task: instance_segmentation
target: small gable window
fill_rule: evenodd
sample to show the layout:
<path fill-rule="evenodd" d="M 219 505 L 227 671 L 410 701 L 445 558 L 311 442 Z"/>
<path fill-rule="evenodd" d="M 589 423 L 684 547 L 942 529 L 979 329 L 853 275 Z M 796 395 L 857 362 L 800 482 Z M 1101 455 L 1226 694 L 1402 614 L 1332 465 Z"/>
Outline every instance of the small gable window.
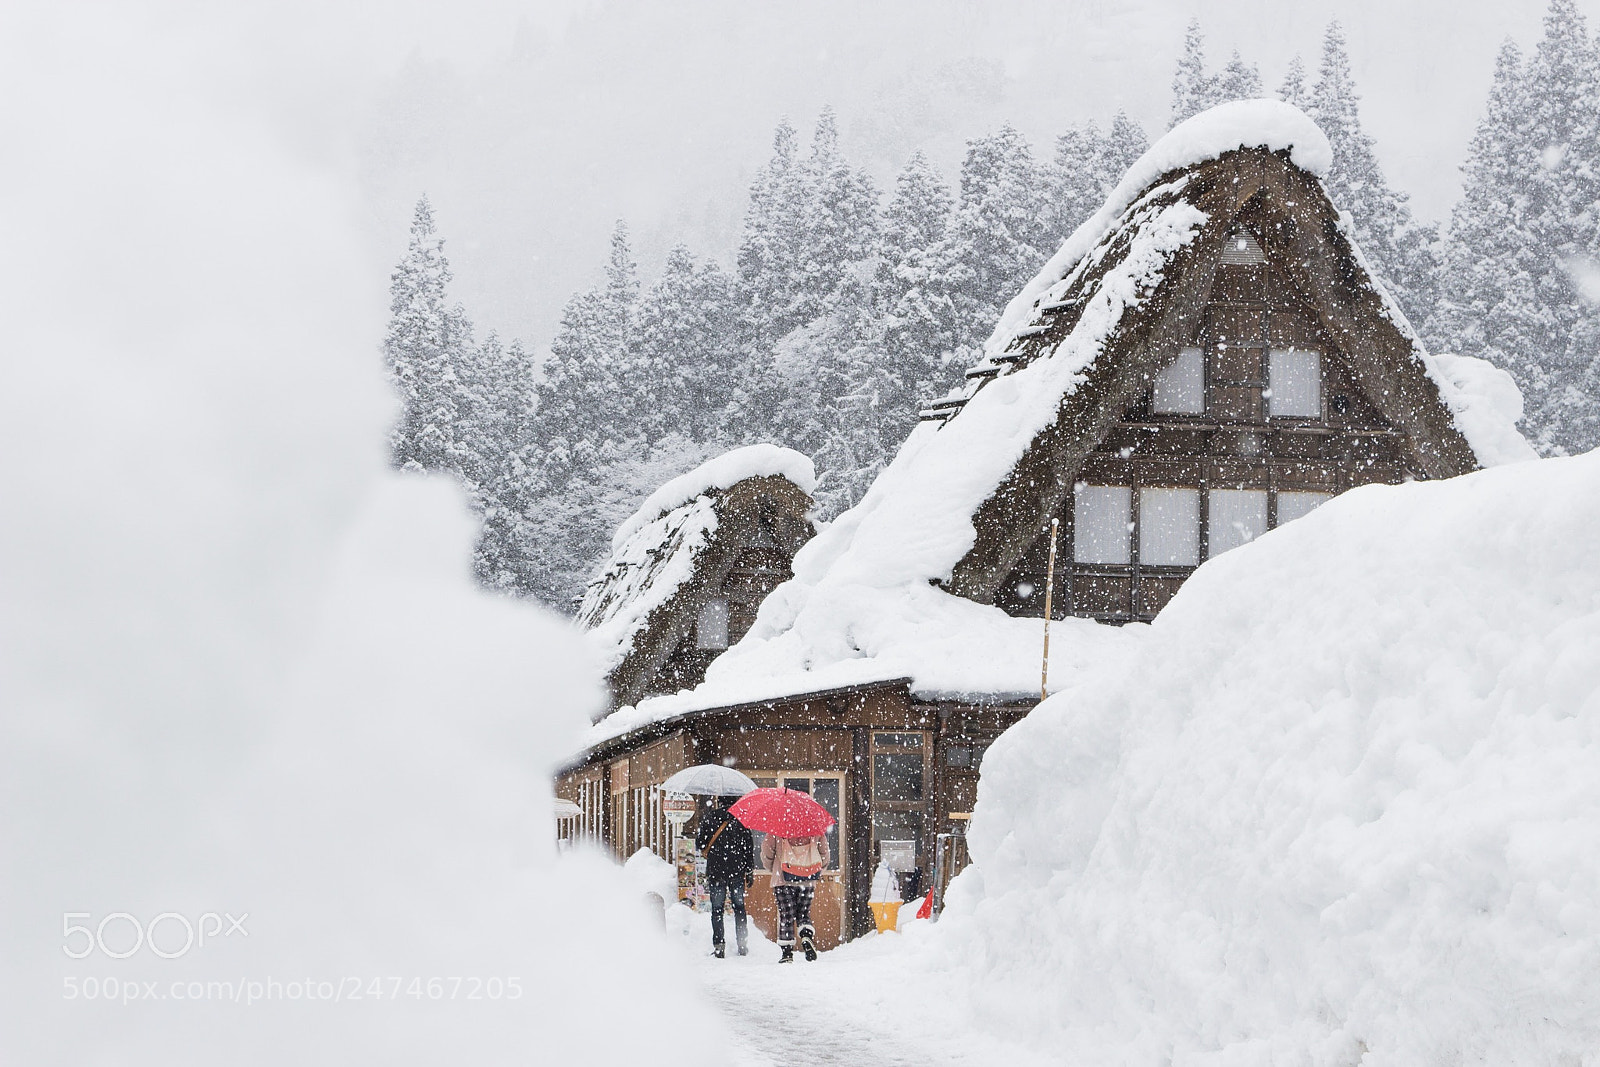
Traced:
<path fill-rule="evenodd" d="M 1208 496 L 1209 515 L 1208 530 L 1209 534 L 1208 555 L 1212 558 L 1255 539 L 1266 532 L 1268 515 L 1267 491 L 1263 490 L 1241 489 L 1212 489 Z"/>
<path fill-rule="evenodd" d="M 726 598 L 717 597 L 706 600 L 700 610 L 696 624 L 696 647 L 701 650 L 726 650 L 729 646 L 729 606 Z"/>
<path fill-rule="evenodd" d="M 1221 263 L 1228 265 L 1256 266 L 1266 263 L 1266 258 L 1254 234 L 1247 229 L 1240 227 L 1231 231 L 1225 241 Z"/>
<path fill-rule="evenodd" d="M 1179 354 L 1156 375 L 1153 388 L 1151 410 L 1156 413 L 1201 414 L 1205 412 L 1204 381 L 1204 357 L 1200 348 L 1183 348 Z"/>
<path fill-rule="evenodd" d="M 1322 415 L 1321 361 L 1319 352 L 1310 349 L 1271 349 L 1269 360 L 1270 416 L 1317 417 Z"/>
<path fill-rule="evenodd" d="M 1277 498 L 1276 526 L 1281 526 L 1308 513 L 1332 498 L 1331 494 L 1318 492 L 1300 491 L 1278 491 Z"/>
<path fill-rule="evenodd" d="M 1127 564 L 1131 562 L 1130 539 L 1132 489 L 1125 486 L 1102 486 L 1079 484 L 1076 489 L 1074 500 L 1074 560 L 1080 563 L 1113 564 Z"/>
<path fill-rule="evenodd" d="M 1156 566 L 1196 566 L 1199 561 L 1199 491 L 1191 488 L 1141 488 L 1139 494 L 1139 557 L 1141 564 Z"/>

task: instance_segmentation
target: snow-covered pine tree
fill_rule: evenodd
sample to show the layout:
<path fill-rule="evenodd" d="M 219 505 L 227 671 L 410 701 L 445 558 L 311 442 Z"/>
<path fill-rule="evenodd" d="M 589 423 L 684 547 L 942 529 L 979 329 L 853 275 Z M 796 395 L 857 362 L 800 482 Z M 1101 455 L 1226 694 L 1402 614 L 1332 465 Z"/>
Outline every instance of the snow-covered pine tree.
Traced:
<path fill-rule="evenodd" d="M 1528 422 L 1542 451 L 1553 454 L 1583 452 L 1600 444 L 1600 397 L 1584 388 L 1593 365 L 1600 333 L 1594 305 L 1583 299 L 1574 271 L 1600 254 L 1600 69 L 1600 59 L 1575 0 L 1552 0 L 1545 15 L 1543 36 L 1528 65 L 1524 123 L 1532 158 L 1538 161 L 1527 177 L 1529 234 L 1540 259 L 1533 282 L 1541 316 L 1534 348 L 1522 358 L 1538 361 L 1530 377 L 1535 385 Z"/>
<path fill-rule="evenodd" d="M 1150 147 L 1143 129 L 1119 109 L 1107 132 L 1102 134 L 1093 122 L 1069 130 L 1057 139 L 1055 158 L 1050 168 L 1053 184 L 1051 197 L 1053 212 L 1051 231 L 1055 243 L 1062 241 L 1100 209 L 1131 166 Z"/>
<path fill-rule="evenodd" d="M 1149 148 L 1149 140 L 1143 128 L 1120 109 L 1114 115 L 1106 140 L 1106 158 L 1110 168 L 1116 172 L 1115 181 L 1119 182 L 1125 173 Z"/>
<path fill-rule="evenodd" d="M 641 429 L 648 440 L 659 440 L 675 432 L 697 442 L 720 438 L 723 431 L 723 411 L 731 397 L 738 347 L 738 327 L 733 280 L 712 262 L 698 263 L 687 247 L 680 245 L 670 250 L 661 276 L 641 299 L 638 314 L 638 368 L 648 386 L 652 403 L 640 415 Z"/>
<path fill-rule="evenodd" d="M 461 421 L 471 404 L 460 376 L 461 367 L 472 357 L 472 327 L 459 307 L 448 304 L 448 288 L 452 276 L 426 195 L 416 204 L 406 253 L 391 276 L 391 317 L 382 347 L 392 380 L 402 400 L 401 417 L 391 436 L 392 460 L 397 467 L 460 472 L 470 467 L 470 458 L 460 440 Z"/>
<path fill-rule="evenodd" d="M 1291 59 L 1277 93 L 1277 98 L 1305 111 L 1311 107 L 1311 98 L 1304 65 L 1298 54 Z"/>
<path fill-rule="evenodd" d="M 1245 64 L 1238 51 L 1234 50 L 1222 72 L 1215 80 L 1215 90 L 1212 105 L 1235 100 L 1258 99 L 1265 95 L 1259 71 L 1255 65 Z"/>
<path fill-rule="evenodd" d="M 1055 249 L 1048 208 L 1049 179 L 1034 162 L 1027 140 L 1008 124 L 996 133 L 970 141 L 961 171 L 959 198 L 949 231 L 936 254 L 938 285 L 950 300 L 955 334 L 953 356 L 966 363 L 989 332 L 1008 299 L 1026 283 Z"/>
<path fill-rule="evenodd" d="M 1176 68 L 1172 84 L 1172 102 L 1169 129 L 1211 106 L 1215 93 L 1215 78 L 1205 72 L 1203 45 L 1205 41 L 1197 18 L 1187 25 L 1183 47 Z"/>
<path fill-rule="evenodd" d="M 1513 41 L 1502 45 L 1484 116 L 1468 149 L 1463 195 L 1450 216 L 1441 309 L 1430 325 L 1436 344 L 1491 360 L 1512 374 L 1524 394 L 1524 431 L 1546 455 L 1584 451 L 1600 445 L 1600 308 L 1585 298 L 1574 269 L 1600 258 L 1599 188 L 1600 64 L 1580 14 L 1569 0 L 1554 0 L 1549 7 L 1539 48 L 1526 64 Z"/>
<path fill-rule="evenodd" d="M 1465 179 L 1463 194 L 1452 211 L 1444 260 L 1443 291 L 1436 313 L 1429 321 L 1429 335 L 1435 346 L 1488 359 L 1512 372 L 1531 402 L 1536 366 L 1520 362 L 1538 346 L 1538 317 L 1531 283 L 1539 269 L 1528 222 L 1529 196 L 1525 185 L 1532 162 L 1523 119 L 1527 106 L 1522 57 L 1515 42 L 1507 38 L 1500 50 L 1484 117 L 1478 125 L 1462 169 Z"/>
<path fill-rule="evenodd" d="M 1049 229 L 1056 240 L 1064 240 L 1100 206 L 1095 200 L 1099 156 L 1102 152 L 1103 137 L 1093 120 L 1071 127 L 1057 136 L 1053 158 L 1048 167 L 1051 189 L 1049 201 L 1050 218 Z"/>
<path fill-rule="evenodd" d="M 537 532 L 529 520 L 541 489 L 540 468 L 541 447 L 534 432 L 536 366 L 518 341 L 503 345 L 493 332 L 478 346 L 476 393 L 479 403 L 469 424 L 470 445 L 478 475 L 472 497 L 483 521 L 474 561 L 478 580 L 488 588 L 524 595 L 535 595 L 534 563 L 538 554 Z"/>
<path fill-rule="evenodd" d="M 804 173 L 796 157 L 796 131 L 785 119 L 774 132 L 772 159 L 757 174 L 752 184 L 737 261 L 738 281 L 746 315 L 745 329 L 753 346 L 768 345 L 804 321 L 804 310 L 795 303 L 805 284 L 801 262 L 806 234 L 807 198 Z"/>
<path fill-rule="evenodd" d="M 1246 63 L 1235 48 L 1221 73 L 1209 75 L 1205 69 L 1203 45 L 1204 40 L 1198 19 L 1189 22 L 1172 83 L 1172 108 L 1169 128 L 1174 127 L 1186 119 L 1219 104 L 1235 100 L 1259 98 L 1265 96 L 1259 71 L 1255 65 Z"/>
<path fill-rule="evenodd" d="M 1334 204 L 1353 217 L 1357 242 L 1384 280 L 1405 314 L 1413 323 L 1424 323 L 1431 312 L 1437 274 L 1432 251 L 1436 236 L 1431 227 L 1414 227 L 1406 195 L 1391 188 L 1378 163 L 1372 139 L 1362 128 L 1359 115 L 1359 95 L 1354 84 L 1343 31 L 1336 19 L 1327 26 L 1318 80 L 1312 94 L 1310 114 L 1330 139 L 1334 160 L 1325 181 Z"/>
<path fill-rule="evenodd" d="M 855 266 L 876 254 L 879 194 L 869 174 L 850 165 L 839 150 L 836 117 L 831 107 L 825 107 L 817 120 L 810 155 L 802 169 L 805 206 L 799 271 L 804 284 L 795 309 L 804 322 L 824 312 L 829 298 Z"/>
<path fill-rule="evenodd" d="M 604 286 L 574 295 L 565 307 L 537 393 L 540 431 L 549 448 L 545 460 L 550 484 L 559 486 L 570 472 L 590 467 L 603 444 L 638 437 L 639 411 L 648 398 L 648 385 L 634 362 L 638 282 L 624 224 L 619 221 L 613 233 Z"/>
<path fill-rule="evenodd" d="M 843 352 L 855 343 L 859 323 L 872 320 L 872 288 L 867 282 L 877 273 L 878 194 L 870 178 L 842 156 L 833 110 L 825 108 L 816 123 L 810 154 L 802 164 L 793 162 L 792 133 L 780 128 L 774 160 L 754 187 L 740 262 L 740 283 L 753 317 L 732 400 L 726 410 L 730 437 L 737 439 L 777 439 L 814 455 L 837 426 L 831 408 L 844 387 Z M 782 271 L 770 268 L 775 257 L 754 256 L 755 251 L 779 247 L 793 249 Z M 780 174 L 788 200 L 782 211 L 774 210 L 768 200 Z"/>
<path fill-rule="evenodd" d="M 890 410 L 897 404 L 904 408 L 904 428 L 908 430 L 921 400 L 946 391 L 958 377 L 943 360 L 955 348 L 955 310 L 948 290 L 942 285 L 938 258 L 950 224 L 953 202 L 949 186 L 921 152 L 914 154 L 896 178 L 895 190 L 885 213 L 876 299 L 881 309 L 881 358 L 900 389 L 900 398 L 880 398 L 876 411 Z"/>

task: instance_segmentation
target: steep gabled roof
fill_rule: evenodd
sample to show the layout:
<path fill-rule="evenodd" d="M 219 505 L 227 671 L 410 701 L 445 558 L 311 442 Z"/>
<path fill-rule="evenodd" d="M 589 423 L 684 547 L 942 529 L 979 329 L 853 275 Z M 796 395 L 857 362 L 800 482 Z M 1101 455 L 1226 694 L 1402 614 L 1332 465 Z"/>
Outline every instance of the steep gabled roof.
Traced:
<path fill-rule="evenodd" d="M 1090 251 L 1034 299 L 1026 321 L 977 370 L 967 404 L 950 408 L 949 422 L 958 423 L 972 398 L 1043 361 L 1062 360 L 1075 369 L 1074 382 L 1060 396 L 1055 416 L 1041 427 L 971 519 L 978 533 L 974 546 L 952 567 L 948 586 L 956 593 L 985 602 L 1065 499 L 1084 460 L 1201 322 L 1217 268 L 1229 256 L 1250 253 L 1232 246 L 1259 240 L 1261 251 L 1338 344 L 1361 390 L 1388 422 L 1405 433 L 1419 475 L 1444 478 L 1474 470 L 1482 464 L 1440 390 L 1450 385 L 1429 366 L 1429 357 L 1356 248 L 1346 225 L 1316 176 L 1292 164 L 1288 149 L 1240 147 L 1158 178 Z"/>
<path fill-rule="evenodd" d="M 764 537 L 791 557 L 812 531 L 808 517 L 816 475 L 811 460 L 797 452 L 768 444 L 735 449 L 662 486 L 615 532 L 611 555 L 586 590 L 577 617 L 602 661 L 616 703 L 631 703 L 646 692 L 655 674 L 692 628 L 702 603 L 719 589 L 742 549 Z M 790 521 L 771 524 L 774 513 Z"/>

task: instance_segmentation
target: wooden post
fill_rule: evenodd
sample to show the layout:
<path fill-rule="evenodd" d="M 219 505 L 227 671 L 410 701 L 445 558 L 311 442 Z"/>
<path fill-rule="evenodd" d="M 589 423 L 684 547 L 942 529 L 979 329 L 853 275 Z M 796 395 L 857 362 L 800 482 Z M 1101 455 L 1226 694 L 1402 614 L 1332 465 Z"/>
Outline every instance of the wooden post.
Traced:
<path fill-rule="evenodd" d="M 1045 598 L 1043 651 L 1041 675 L 1041 702 L 1047 698 L 1049 642 L 1049 628 L 1052 612 L 1053 577 L 1056 558 L 1059 518 L 1052 518 L 1050 546 L 1047 569 L 1046 593 Z"/>

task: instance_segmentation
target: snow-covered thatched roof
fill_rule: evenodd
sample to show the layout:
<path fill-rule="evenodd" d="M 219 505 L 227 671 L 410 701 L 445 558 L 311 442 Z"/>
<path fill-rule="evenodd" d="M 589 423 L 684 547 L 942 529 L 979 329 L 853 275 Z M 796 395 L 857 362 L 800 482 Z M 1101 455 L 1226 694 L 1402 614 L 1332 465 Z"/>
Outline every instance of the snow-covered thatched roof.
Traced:
<path fill-rule="evenodd" d="M 769 596 L 749 636 L 719 660 L 696 691 L 650 701 L 615 715 L 590 742 L 689 711 L 833 686 L 907 677 L 919 695 L 1020 695 L 1038 691 L 1039 621 L 1012 618 L 986 602 L 1065 498 L 1080 465 L 1195 324 L 1228 235 L 1246 209 L 1266 228 L 1260 237 L 1308 296 L 1323 329 L 1355 353 L 1357 379 L 1385 418 L 1405 434 L 1422 477 L 1444 477 L 1534 455 L 1515 429 L 1516 393 L 1505 376 L 1477 360 L 1429 355 L 1355 246 L 1350 221 L 1330 203 L 1320 177 L 1331 163 L 1330 143 L 1312 121 L 1291 105 L 1261 99 L 1222 105 L 1178 125 L 1138 161 L 1101 210 L 1081 227 L 1007 307 L 965 389 L 935 407 L 940 417 L 921 423 L 857 507 L 839 517 L 794 559 L 795 578 Z M 1118 630 L 1068 618 L 1057 653 L 1066 669 L 1124 639 Z"/>
<path fill-rule="evenodd" d="M 615 532 L 610 556 L 585 591 L 577 616 L 608 675 L 614 693 L 630 699 L 670 651 L 685 627 L 673 623 L 692 617 L 710 586 L 706 571 L 715 569 L 732 492 L 742 486 L 749 491 L 738 495 L 782 499 L 782 507 L 803 517 L 817 479 L 812 461 L 797 451 L 765 443 L 732 450 L 659 487 Z"/>

